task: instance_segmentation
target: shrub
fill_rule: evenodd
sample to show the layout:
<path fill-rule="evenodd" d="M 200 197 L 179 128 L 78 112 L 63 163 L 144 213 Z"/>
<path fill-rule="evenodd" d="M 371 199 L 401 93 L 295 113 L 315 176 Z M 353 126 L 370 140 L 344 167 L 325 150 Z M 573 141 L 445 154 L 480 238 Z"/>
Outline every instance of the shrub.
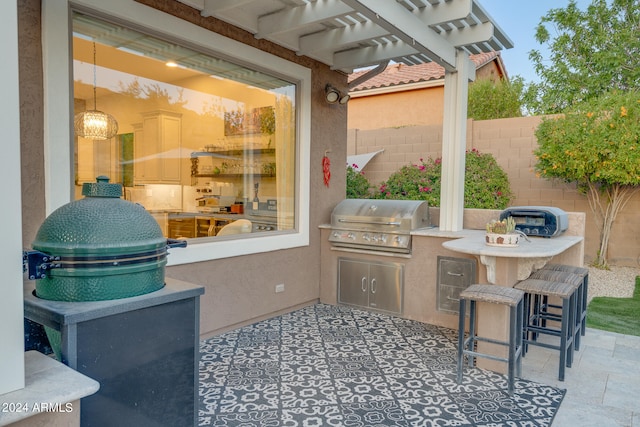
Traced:
<path fill-rule="evenodd" d="M 513 198 L 507 176 L 491 154 L 483 154 L 475 149 L 466 151 L 465 162 L 465 185 L 464 204 L 466 208 L 493 209 L 505 209 Z M 425 160 L 420 159 L 420 164 L 413 164 L 404 166 L 398 171 L 391 175 L 387 181 L 381 184 L 376 194 L 376 198 L 420 200 L 428 201 L 430 206 L 440 206 L 441 171 L 442 173 L 441 158 L 433 159 L 429 158 Z"/>
<path fill-rule="evenodd" d="M 371 197 L 370 189 L 371 185 L 365 176 L 363 172 L 357 171 L 358 166 L 354 164 L 347 167 L 346 180 L 346 198 L 367 198 Z"/>

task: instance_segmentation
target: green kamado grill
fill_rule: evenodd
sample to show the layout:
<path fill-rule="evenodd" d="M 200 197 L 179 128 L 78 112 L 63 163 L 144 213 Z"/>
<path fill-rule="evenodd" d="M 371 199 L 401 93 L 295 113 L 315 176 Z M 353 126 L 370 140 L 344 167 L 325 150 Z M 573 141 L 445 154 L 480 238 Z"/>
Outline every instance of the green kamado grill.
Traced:
<path fill-rule="evenodd" d="M 140 205 L 121 199 L 122 189 L 121 184 L 110 184 L 107 177 L 99 176 L 96 183 L 84 183 L 82 191 L 84 198 L 64 205 L 47 217 L 39 229 L 32 246 L 33 250 L 24 252 L 23 264 L 31 280 L 36 280 L 35 296 L 43 299 L 70 302 L 83 302 L 109 300 L 133 297 L 160 290 L 164 284 L 167 249 L 171 247 L 186 247 L 186 241 L 170 240 L 165 238 L 159 225 L 151 215 Z M 61 360 L 61 332 L 45 325 L 45 331 L 56 357 Z"/>
<path fill-rule="evenodd" d="M 34 250 L 26 252 L 24 257 L 30 280 L 36 280 L 36 295 L 42 299 L 73 302 L 109 300 L 132 297 L 156 291 L 163 287 L 167 252 L 168 247 L 186 247 L 186 241 L 167 240 L 155 219 L 140 205 L 121 199 L 122 185 L 109 183 L 108 177 L 100 176 L 95 183 L 84 183 L 82 191 L 84 198 L 64 205 L 48 216 L 39 229 L 32 246 Z"/>

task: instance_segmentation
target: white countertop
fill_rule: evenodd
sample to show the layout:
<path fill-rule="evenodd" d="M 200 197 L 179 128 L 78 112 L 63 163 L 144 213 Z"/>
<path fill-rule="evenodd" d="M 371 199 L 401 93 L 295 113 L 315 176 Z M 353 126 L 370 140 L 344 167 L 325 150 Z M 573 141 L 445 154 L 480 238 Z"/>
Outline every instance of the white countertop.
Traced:
<path fill-rule="evenodd" d="M 35 351 L 27 351 L 25 355 L 25 388 L 2 395 L 0 399 L 4 406 L 0 414 L 0 426 L 10 424 L 41 412 L 47 411 L 45 404 L 53 406 L 57 404 L 60 410 L 68 410 L 66 403 L 72 402 L 93 394 L 99 389 L 99 382 L 83 375 L 50 357 Z"/>
<path fill-rule="evenodd" d="M 487 268 L 487 280 L 491 283 L 496 284 L 496 273 L 497 259 L 502 258 L 514 259 L 517 263 L 517 280 L 525 280 L 532 272 L 541 268 L 555 256 L 560 254 L 584 240 L 583 236 L 561 235 L 553 238 L 531 237 L 527 239 L 521 238 L 517 247 L 504 247 L 490 246 L 485 243 L 485 230 L 465 230 L 461 237 L 443 242 L 442 247 L 457 252 L 478 256 L 480 261 Z"/>
<path fill-rule="evenodd" d="M 517 247 L 499 247 L 486 245 L 485 240 L 485 230 L 466 230 L 466 235 L 458 239 L 444 242 L 443 247 L 457 252 L 475 255 L 500 257 L 519 258 L 530 258 L 551 257 L 561 253 L 585 239 L 580 236 L 561 235 L 553 238 L 529 237 L 529 241 L 521 238 Z"/>

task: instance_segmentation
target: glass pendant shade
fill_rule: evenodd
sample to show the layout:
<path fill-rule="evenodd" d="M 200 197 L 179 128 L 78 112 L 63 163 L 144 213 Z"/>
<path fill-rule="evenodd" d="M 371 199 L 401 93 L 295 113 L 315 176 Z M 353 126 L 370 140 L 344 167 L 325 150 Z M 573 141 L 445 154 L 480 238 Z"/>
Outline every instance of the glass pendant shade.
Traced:
<path fill-rule="evenodd" d="M 76 135 L 85 138 L 97 140 L 106 140 L 115 136 L 118 131 L 118 124 L 114 117 L 109 114 L 96 110 L 88 110 L 76 115 L 74 121 L 74 127 Z"/>
<path fill-rule="evenodd" d="M 97 110 L 96 105 L 97 101 L 96 89 L 97 91 L 96 74 L 96 45 L 93 41 L 93 110 L 88 110 L 76 115 L 74 119 L 74 130 L 77 136 L 89 139 L 98 140 L 105 140 L 110 139 L 116 135 L 118 131 L 118 124 L 113 116 L 104 112 Z"/>

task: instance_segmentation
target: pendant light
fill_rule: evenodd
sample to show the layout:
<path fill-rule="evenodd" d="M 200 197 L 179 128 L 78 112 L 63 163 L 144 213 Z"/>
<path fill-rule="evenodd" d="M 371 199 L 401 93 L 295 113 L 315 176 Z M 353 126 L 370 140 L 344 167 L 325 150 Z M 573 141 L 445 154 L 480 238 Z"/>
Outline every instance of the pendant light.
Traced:
<path fill-rule="evenodd" d="M 85 138 L 97 140 L 106 140 L 115 136 L 118 131 L 118 124 L 114 117 L 104 112 L 97 110 L 96 105 L 96 45 L 93 41 L 93 99 L 94 103 L 93 110 L 88 110 L 76 115 L 74 119 L 74 127 L 76 135 Z"/>

